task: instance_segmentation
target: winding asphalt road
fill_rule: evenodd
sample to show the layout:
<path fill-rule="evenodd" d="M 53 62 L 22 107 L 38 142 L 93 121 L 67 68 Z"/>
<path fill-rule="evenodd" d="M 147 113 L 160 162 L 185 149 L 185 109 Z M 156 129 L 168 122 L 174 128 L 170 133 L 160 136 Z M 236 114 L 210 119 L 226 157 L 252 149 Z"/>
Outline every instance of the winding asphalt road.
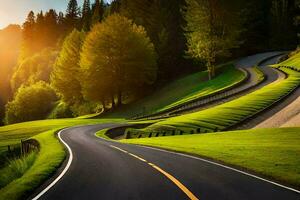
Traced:
<path fill-rule="evenodd" d="M 175 200 L 193 199 L 216 200 L 299 200 L 300 194 L 296 192 L 235 171 L 230 169 L 207 162 L 203 160 L 182 155 L 154 149 L 131 145 L 121 144 L 100 139 L 93 135 L 95 132 L 104 128 L 120 126 L 115 124 L 106 124 L 102 125 L 97 125 L 73 128 L 62 131 L 61 136 L 72 150 L 73 160 L 66 174 L 49 190 L 38 199 L 47 200 L 91 200 L 95 199 L 108 200 L 133 200 L 137 199 L 146 200 L 166 199 Z"/>
<path fill-rule="evenodd" d="M 168 118 L 168 117 L 191 113 L 207 109 L 233 100 L 243 96 L 261 88 L 276 81 L 279 81 L 285 78 L 285 75 L 280 71 L 270 67 L 267 65 L 276 64 L 278 60 L 284 52 L 269 52 L 267 53 L 263 53 L 257 54 L 240 59 L 235 62 L 235 66 L 240 69 L 247 72 L 249 74 L 249 78 L 242 84 L 233 88 L 220 93 L 211 97 L 205 98 L 199 98 L 198 100 L 187 103 L 184 104 L 175 108 L 147 116 L 141 118 L 153 119 Z M 253 66 L 266 59 L 266 61 L 262 63 L 259 67 L 264 74 L 266 78 L 262 83 L 258 80 L 257 74 L 253 67 Z"/>

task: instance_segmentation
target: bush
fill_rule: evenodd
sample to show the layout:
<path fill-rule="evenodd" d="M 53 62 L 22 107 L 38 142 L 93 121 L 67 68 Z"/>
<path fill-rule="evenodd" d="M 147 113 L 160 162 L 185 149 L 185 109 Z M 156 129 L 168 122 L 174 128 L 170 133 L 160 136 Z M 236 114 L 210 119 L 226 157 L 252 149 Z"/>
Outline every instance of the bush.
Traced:
<path fill-rule="evenodd" d="M 55 119 L 68 118 L 72 118 L 73 116 L 72 111 L 69 105 L 64 102 L 58 102 L 48 117 L 48 119 Z"/>
<path fill-rule="evenodd" d="M 44 82 L 39 82 L 28 87 L 22 86 L 16 93 L 13 101 L 9 102 L 6 106 L 5 121 L 6 124 L 10 124 L 15 123 L 35 120 L 44 119 L 54 107 L 56 100 L 57 102 L 57 97 L 53 89 L 49 85 Z"/>

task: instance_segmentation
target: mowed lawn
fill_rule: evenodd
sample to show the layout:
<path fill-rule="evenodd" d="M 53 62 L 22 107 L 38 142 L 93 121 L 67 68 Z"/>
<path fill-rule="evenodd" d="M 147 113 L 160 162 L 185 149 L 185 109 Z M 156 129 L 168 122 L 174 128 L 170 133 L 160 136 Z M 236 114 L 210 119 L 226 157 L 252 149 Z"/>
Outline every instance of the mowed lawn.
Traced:
<path fill-rule="evenodd" d="M 215 78 L 213 80 L 207 81 L 207 72 L 201 72 L 190 75 L 172 82 L 148 96 L 139 101 L 130 104 L 125 106 L 121 109 L 110 114 L 104 116 L 105 118 L 110 117 L 124 117 L 122 118 L 132 117 L 136 115 L 145 114 L 151 114 L 165 110 L 188 102 L 215 93 L 233 86 L 244 80 L 246 78 L 245 74 L 241 71 L 237 69 L 232 65 L 226 65 L 219 69 L 221 73 Z"/>
<path fill-rule="evenodd" d="M 287 128 L 285 129 L 264 129 L 241 131 L 190 135 L 150 138 L 136 139 L 122 140 L 123 143 L 135 144 L 152 146 L 196 155 L 212 159 L 253 171 L 257 173 L 294 186 L 300 188 L 300 128 Z"/>

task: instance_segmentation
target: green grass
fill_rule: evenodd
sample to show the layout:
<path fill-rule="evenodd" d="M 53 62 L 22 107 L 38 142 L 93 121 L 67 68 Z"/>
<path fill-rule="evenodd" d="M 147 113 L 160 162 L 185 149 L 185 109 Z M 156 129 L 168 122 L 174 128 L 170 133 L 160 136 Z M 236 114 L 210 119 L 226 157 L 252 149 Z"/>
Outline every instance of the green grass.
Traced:
<path fill-rule="evenodd" d="M 13 159 L 8 162 L 7 166 L 2 169 L 0 169 L 0 189 L 7 185 L 14 180 L 21 177 L 33 164 L 36 158 L 36 152 L 34 152 L 24 157 L 18 158 Z"/>
<path fill-rule="evenodd" d="M 266 129 L 243 131 L 216 133 L 165 137 L 122 140 L 123 143 L 135 144 L 152 146 L 182 152 L 193 154 L 213 159 L 256 172 L 265 176 L 270 177 L 279 181 L 285 183 L 300 187 L 300 133 L 300 128 L 289 128 L 285 129 Z"/>
<path fill-rule="evenodd" d="M 219 105 L 212 108 L 197 112 L 167 119 L 163 121 L 159 122 L 140 130 L 129 129 L 133 138 L 140 136 L 147 138 L 150 132 L 161 132 L 168 131 L 167 135 L 171 135 L 170 131 L 177 130 L 177 135 L 179 130 L 187 134 L 194 132 L 212 132 L 224 130 L 242 121 L 268 107 L 295 89 L 300 84 L 300 73 L 294 71 L 289 69 L 281 69 L 289 75 L 288 78 L 279 82 L 276 82 L 264 87 L 261 89 L 237 99 L 230 102 Z M 200 128 L 200 131 L 196 130 Z"/>
<path fill-rule="evenodd" d="M 21 139 L 35 138 L 40 144 L 40 150 L 36 156 L 34 163 L 30 162 L 31 159 L 19 160 L 14 163 L 12 167 L 20 166 L 20 170 L 17 171 L 16 174 L 9 172 L 9 165 L 1 170 L 1 172 L 8 172 L 7 176 L 3 182 L 4 187 L 0 190 L 0 199 L 8 199 L 12 200 L 23 199 L 28 196 L 31 192 L 46 180 L 52 174 L 56 171 L 64 159 L 66 154 L 63 146 L 56 137 L 55 133 L 60 129 L 77 125 L 85 125 L 105 123 L 124 122 L 122 119 L 108 119 L 98 120 L 76 119 L 62 119 L 58 120 L 48 120 L 29 122 L 0 127 L 0 153 L 4 153 L 8 145 L 19 144 Z"/>
<path fill-rule="evenodd" d="M 151 95 L 137 102 L 128 105 L 118 111 L 112 113 L 104 116 L 105 117 L 121 117 L 126 118 L 141 114 L 150 114 L 165 110 L 173 107 L 179 105 L 183 104 L 201 97 L 204 97 L 220 91 L 231 87 L 235 85 L 245 79 L 245 74 L 239 70 L 238 70 L 232 65 L 227 65 L 221 69 L 219 69 L 223 72 L 214 79 L 210 81 L 207 81 L 207 72 L 202 72 L 196 73 L 175 81 L 171 83 L 159 90 L 155 92 Z"/>
<path fill-rule="evenodd" d="M 294 67 L 298 69 L 300 69 L 300 55 L 299 50 L 292 54 L 293 56 L 290 57 L 290 58 L 283 62 L 277 65 L 274 66 L 287 66 Z"/>
<path fill-rule="evenodd" d="M 96 133 L 95 135 L 102 138 L 109 140 L 111 140 L 111 138 L 109 138 L 106 134 L 109 129 L 110 131 L 109 127 L 108 129 L 103 129 L 97 132 Z"/>

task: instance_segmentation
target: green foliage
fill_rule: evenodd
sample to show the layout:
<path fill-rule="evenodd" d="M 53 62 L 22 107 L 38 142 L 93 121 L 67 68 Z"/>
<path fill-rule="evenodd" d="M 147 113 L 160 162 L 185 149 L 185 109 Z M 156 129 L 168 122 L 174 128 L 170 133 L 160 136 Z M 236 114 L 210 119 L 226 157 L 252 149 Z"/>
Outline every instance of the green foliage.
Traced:
<path fill-rule="evenodd" d="M 299 187 L 300 185 L 300 161 L 299 157 L 300 149 L 300 141 L 299 128 L 286 128 L 284 129 L 267 129 L 240 131 L 205 134 L 166 137 L 162 137 L 146 139 L 137 139 L 123 140 L 122 142 L 131 144 L 146 145 L 163 148 L 175 151 L 183 152 L 206 157 L 250 170 L 268 177 Z"/>
<path fill-rule="evenodd" d="M 44 82 L 39 82 L 27 87 L 24 86 L 20 88 L 15 95 L 14 100 L 10 102 L 6 105 L 6 110 L 5 123 L 9 124 L 26 121 L 36 120 L 45 118 L 53 108 L 54 104 L 57 99 L 56 95 L 53 89 L 49 85 Z"/>
<path fill-rule="evenodd" d="M 195 59 L 204 60 L 207 64 L 209 72 L 210 78 L 215 76 L 215 70 L 214 65 L 218 58 L 231 55 L 231 49 L 238 47 L 240 42 L 238 41 L 240 32 L 238 25 L 238 17 L 237 13 L 233 13 L 229 10 L 226 9 L 227 1 L 209 0 L 200 1 L 198 0 L 186 0 L 187 5 L 184 14 L 187 22 L 186 31 L 187 31 L 186 36 L 188 44 L 188 55 Z"/>
<path fill-rule="evenodd" d="M 14 180 L 20 178 L 33 164 L 36 158 L 37 154 L 38 153 L 34 152 L 24 157 L 14 159 L 9 161 L 7 165 L 7 166 L 2 169 L 0 169 L 0 189 L 4 187 Z"/>
<path fill-rule="evenodd" d="M 48 115 L 48 119 L 56 119 L 67 118 L 71 118 L 73 117 L 73 113 L 69 105 L 64 102 L 60 102 L 62 101 L 58 102 L 57 104 L 51 112 L 49 116 Z"/>
<path fill-rule="evenodd" d="M 158 55 L 158 75 L 159 79 L 168 80 L 179 75 L 183 71 L 188 68 L 181 66 L 184 64 L 183 59 L 183 55 L 186 48 L 186 42 L 183 33 L 182 27 L 185 23 L 181 14 L 181 7 L 185 4 L 185 0 L 160 1 L 162 0 L 123 0 L 121 1 L 115 1 L 112 6 L 116 9 L 123 15 L 133 20 L 136 24 L 141 25 L 145 28 L 149 36 L 155 47 L 155 49 Z"/>
<path fill-rule="evenodd" d="M 100 24 L 95 25 L 92 30 L 87 36 L 82 49 L 80 64 L 82 73 L 82 77 L 81 81 L 82 85 L 82 92 L 87 100 L 94 101 L 100 101 L 104 102 L 107 99 L 114 99 L 114 95 L 117 95 L 119 104 L 121 104 L 124 93 L 131 91 L 136 92 L 137 88 L 152 84 L 156 78 L 156 56 L 153 45 L 147 35 L 143 27 L 134 24 L 126 18 L 116 14 L 110 16 Z"/>
<path fill-rule="evenodd" d="M 295 1 L 285 0 L 273 0 L 271 5 L 270 14 L 270 47 L 277 50 L 278 49 L 289 49 L 293 48 L 293 50 L 296 46 L 295 40 L 296 41 L 297 40 L 297 36 L 295 27 L 293 23 L 294 23 L 294 19 Z"/>
<path fill-rule="evenodd" d="M 92 13 L 91 9 L 90 0 L 84 0 L 82 11 L 82 29 L 85 31 L 89 31 L 91 26 L 91 19 Z"/>
<path fill-rule="evenodd" d="M 51 73 L 53 69 L 53 65 L 55 61 L 57 56 L 57 52 L 55 50 L 51 49 L 46 49 L 41 52 L 37 54 L 22 61 L 15 71 L 12 78 L 11 83 L 13 90 L 16 91 L 21 85 L 25 85 L 27 86 L 36 82 L 41 81 L 49 82 L 50 76 Z"/>
<path fill-rule="evenodd" d="M 100 106 L 99 104 L 92 102 L 85 101 L 80 103 L 72 105 L 71 108 L 72 112 L 74 117 L 82 116 L 91 114 L 98 113 L 103 109 L 103 105 Z"/>
<path fill-rule="evenodd" d="M 69 31 L 72 31 L 74 27 L 78 27 L 79 23 L 80 16 L 80 12 L 81 12 L 79 7 L 78 6 L 77 0 L 69 0 L 68 6 L 67 7 L 65 21 L 66 19 L 66 25 Z"/>
<path fill-rule="evenodd" d="M 95 3 L 93 11 L 92 19 L 91 24 L 94 25 L 102 21 L 104 16 L 104 10 L 105 12 L 104 4 L 103 0 L 96 0 Z"/>
<path fill-rule="evenodd" d="M 60 96 L 61 95 L 63 101 L 69 104 L 73 104 L 82 102 L 81 86 L 79 80 L 80 72 L 80 68 L 79 64 L 81 48 L 85 37 L 85 34 L 74 29 L 73 32 L 68 35 L 65 40 L 60 53 L 55 63 L 53 71 L 51 75 L 51 84 Z"/>

